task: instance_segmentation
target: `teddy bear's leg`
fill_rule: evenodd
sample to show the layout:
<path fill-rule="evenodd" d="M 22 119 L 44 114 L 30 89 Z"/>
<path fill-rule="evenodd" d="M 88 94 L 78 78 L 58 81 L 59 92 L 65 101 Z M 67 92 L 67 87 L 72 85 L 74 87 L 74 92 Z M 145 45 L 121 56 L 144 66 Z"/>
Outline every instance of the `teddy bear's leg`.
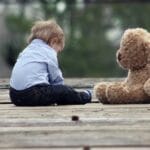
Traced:
<path fill-rule="evenodd" d="M 108 100 L 110 104 L 125 104 L 130 103 L 131 98 L 130 96 L 130 92 L 126 89 L 125 85 L 124 87 L 121 83 L 116 83 L 109 85 L 109 87 L 107 89 L 106 93 Z"/>
<path fill-rule="evenodd" d="M 94 93 L 97 98 L 98 98 L 101 103 L 108 104 L 109 103 L 106 96 L 106 91 L 108 84 L 107 82 L 103 82 L 96 84 L 94 87 Z"/>
<path fill-rule="evenodd" d="M 129 89 L 123 84 L 119 83 L 121 84 L 113 84 L 108 87 L 106 91 L 106 95 L 108 100 L 110 104 L 131 104 L 140 103 L 144 103 L 144 99 L 147 99 L 147 97 L 143 91 L 141 86 L 141 88 L 137 88 L 136 86 Z"/>

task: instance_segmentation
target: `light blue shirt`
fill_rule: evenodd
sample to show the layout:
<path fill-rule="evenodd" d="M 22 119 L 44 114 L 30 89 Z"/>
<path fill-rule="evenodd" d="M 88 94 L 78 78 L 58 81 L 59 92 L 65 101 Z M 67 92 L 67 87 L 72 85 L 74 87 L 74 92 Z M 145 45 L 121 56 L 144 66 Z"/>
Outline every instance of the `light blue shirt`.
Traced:
<path fill-rule="evenodd" d="M 64 84 L 64 81 L 61 70 L 60 70 L 58 65 L 57 54 L 55 50 L 48 45 L 43 41 L 39 39 L 34 39 L 20 54 L 14 67 L 12 71 L 12 74 L 10 80 L 10 86 L 15 89 L 18 90 L 22 90 L 30 87 L 35 85 L 44 83 L 46 84 L 53 85 Z"/>

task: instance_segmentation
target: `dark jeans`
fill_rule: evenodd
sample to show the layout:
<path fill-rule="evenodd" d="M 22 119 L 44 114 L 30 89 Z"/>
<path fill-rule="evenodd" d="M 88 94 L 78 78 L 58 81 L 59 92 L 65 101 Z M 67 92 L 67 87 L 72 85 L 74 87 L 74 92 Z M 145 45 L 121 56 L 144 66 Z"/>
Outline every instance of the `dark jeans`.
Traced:
<path fill-rule="evenodd" d="M 74 104 L 85 104 L 89 102 L 91 102 L 91 98 L 87 93 L 83 92 L 78 92 L 73 89 L 70 87 L 63 85 L 52 85 L 40 84 L 31 87 L 24 90 L 20 90 L 20 91 L 14 89 L 10 87 L 9 95 L 12 102 L 13 103 L 17 106 L 43 106 L 55 104 L 61 105 Z"/>

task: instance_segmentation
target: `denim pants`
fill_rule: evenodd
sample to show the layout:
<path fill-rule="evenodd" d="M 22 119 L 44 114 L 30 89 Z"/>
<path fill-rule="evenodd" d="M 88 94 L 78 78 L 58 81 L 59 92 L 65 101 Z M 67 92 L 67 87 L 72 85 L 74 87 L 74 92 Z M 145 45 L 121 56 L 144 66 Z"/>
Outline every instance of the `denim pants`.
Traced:
<path fill-rule="evenodd" d="M 84 92 L 78 92 L 76 91 L 72 88 L 68 86 L 64 85 L 54 85 L 40 84 L 31 87 L 24 90 L 16 90 L 11 87 L 10 86 L 9 92 L 10 98 L 13 104 L 14 104 L 17 106 L 43 106 L 56 104 L 60 105 L 75 104 L 85 104 L 89 102 L 91 102 L 91 97 Z"/>

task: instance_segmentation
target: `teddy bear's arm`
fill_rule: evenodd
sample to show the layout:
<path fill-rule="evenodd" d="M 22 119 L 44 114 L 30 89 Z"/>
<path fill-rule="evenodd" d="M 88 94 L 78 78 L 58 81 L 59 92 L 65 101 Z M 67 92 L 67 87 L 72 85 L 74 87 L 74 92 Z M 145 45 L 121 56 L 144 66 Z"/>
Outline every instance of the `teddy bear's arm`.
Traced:
<path fill-rule="evenodd" d="M 145 82 L 144 86 L 144 90 L 147 95 L 150 96 L 150 79 L 149 79 Z"/>
<path fill-rule="evenodd" d="M 96 97 L 96 99 L 97 97 L 99 101 L 104 104 L 108 104 L 109 102 L 107 100 L 106 94 L 106 90 L 108 86 L 109 83 L 105 82 L 99 82 L 101 83 L 97 83 L 94 87 L 94 94 Z"/>

